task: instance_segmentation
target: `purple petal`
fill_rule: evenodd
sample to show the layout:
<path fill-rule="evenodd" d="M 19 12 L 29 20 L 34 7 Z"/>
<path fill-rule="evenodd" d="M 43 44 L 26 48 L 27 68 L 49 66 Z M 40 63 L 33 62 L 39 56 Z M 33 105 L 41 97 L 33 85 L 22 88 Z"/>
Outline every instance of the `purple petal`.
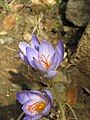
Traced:
<path fill-rule="evenodd" d="M 25 55 L 26 55 L 26 48 L 31 46 L 25 42 L 20 42 L 19 44 L 19 48 L 21 52 Z"/>
<path fill-rule="evenodd" d="M 37 115 L 33 117 L 29 116 L 24 117 L 23 120 L 38 120 L 43 116 L 41 115 Z"/>
<path fill-rule="evenodd" d="M 52 93 L 48 90 L 44 90 L 45 94 L 50 98 L 51 105 L 53 102 L 53 97 Z"/>
<path fill-rule="evenodd" d="M 59 55 L 57 51 L 56 51 L 53 56 L 51 60 L 51 65 L 48 70 L 51 71 L 57 70 L 56 69 L 58 66 L 58 61 Z"/>
<path fill-rule="evenodd" d="M 53 102 L 53 96 L 51 92 L 47 90 L 44 90 L 43 95 L 44 93 L 48 101 L 48 103 L 46 107 L 43 111 L 42 113 L 43 115 L 47 115 L 49 113 L 51 106 L 52 108 Z"/>
<path fill-rule="evenodd" d="M 48 71 L 48 73 L 44 75 L 44 77 L 49 79 L 55 77 L 57 75 L 57 71 Z"/>
<path fill-rule="evenodd" d="M 58 52 L 59 56 L 59 63 L 63 60 L 64 54 L 64 46 L 62 41 L 59 41 L 56 47 L 56 51 Z"/>
<path fill-rule="evenodd" d="M 26 116 L 22 119 L 25 120 L 32 120 L 32 117 L 30 116 Z"/>
<path fill-rule="evenodd" d="M 28 91 L 20 91 L 22 92 L 18 92 L 16 95 L 16 99 L 22 104 L 23 104 L 29 100 L 30 100 L 30 99 L 28 95 Z"/>
<path fill-rule="evenodd" d="M 42 115 L 47 115 L 49 113 L 51 106 L 51 104 L 49 102 L 48 104 L 44 110 L 43 109 Z"/>
<path fill-rule="evenodd" d="M 46 70 L 41 64 L 41 63 L 34 58 L 34 60 L 33 58 L 34 64 L 35 64 L 37 69 L 43 72 L 46 72 Z"/>
<path fill-rule="evenodd" d="M 23 62 L 25 59 L 25 54 L 24 56 L 22 52 L 19 52 L 19 56 L 22 60 Z"/>
<path fill-rule="evenodd" d="M 19 56 L 21 59 L 23 61 L 28 64 L 29 64 L 29 63 L 26 56 L 22 54 L 24 53 L 20 52 L 19 51 Z"/>
<path fill-rule="evenodd" d="M 27 59 L 30 64 L 32 67 L 36 67 L 33 61 L 33 58 L 38 59 L 38 51 L 30 47 L 27 47 L 26 49 L 26 53 Z"/>
<path fill-rule="evenodd" d="M 28 95 L 31 100 L 39 102 L 41 101 L 45 101 L 46 99 L 42 93 L 38 91 L 32 90 L 28 92 Z"/>
<path fill-rule="evenodd" d="M 49 55 L 50 59 L 53 55 L 55 51 L 54 50 L 54 49 L 50 43 L 49 43 L 45 40 L 44 39 L 41 43 L 41 44 L 39 48 L 39 55 L 44 55 L 47 59 Z"/>
<path fill-rule="evenodd" d="M 40 44 L 36 36 L 33 34 L 32 36 L 31 47 L 39 51 L 39 46 Z"/>

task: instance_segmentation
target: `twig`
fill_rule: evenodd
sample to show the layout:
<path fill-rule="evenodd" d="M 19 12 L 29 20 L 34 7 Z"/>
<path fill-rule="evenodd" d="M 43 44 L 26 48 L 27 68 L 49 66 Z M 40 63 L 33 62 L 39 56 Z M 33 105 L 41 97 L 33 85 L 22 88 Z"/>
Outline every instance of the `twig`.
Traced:
<path fill-rule="evenodd" d="M 66 103 L 66 104 L 70 109 L 72 111 L 73 115 L 74 116 L 76 120 L 78 120 L 76 115 L 73 109 L 70 105 Z"/>
<path fill-rule="evenodd" d="M 42 19 L 43 18 L 43 14 L 41 12 L 41 15 L 38 21 L 37 22 L 36 26 L 35 26 L 33 31 L 32 34 L 36 31 L 38 25 Z"/>
<path fill-rule="evenodd" d="M 24 112 L 22 112 L 17 119 L 18 120 L 22 119 L 21 118 L 24 114 Z"/>
<path fill-rule="evenodd" d="M 10 77 L 3 71 L 0 71 L 0 72 L 8 78 Z"/>
<path fill-rule="evenodd" d="M 16 50 L 4 45 L 5 48 L 12 51 L 16 52 L 18 50 Z"/>

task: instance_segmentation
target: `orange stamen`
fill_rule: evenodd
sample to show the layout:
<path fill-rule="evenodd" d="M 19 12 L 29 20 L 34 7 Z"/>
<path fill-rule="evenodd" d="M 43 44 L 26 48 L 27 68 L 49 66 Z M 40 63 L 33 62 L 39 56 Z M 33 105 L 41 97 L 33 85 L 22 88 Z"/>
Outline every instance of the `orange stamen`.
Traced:
<path fill-rule="evenodd" d="M 39 56 L 39 63 L 40 61 L 44 68 L 45 67 L 47 70 L 50 66 L 49 56 L 48 54 L 47 59 L 43 54 Z"/>
<path fill-rule="evenodd" d="M 32 113 L 38 113 L 43 111 L 46 106 L 46 103 L 44 102 L 37 102 L 33 104 L 28 106 L 27 110 L 31 112 Z"/>

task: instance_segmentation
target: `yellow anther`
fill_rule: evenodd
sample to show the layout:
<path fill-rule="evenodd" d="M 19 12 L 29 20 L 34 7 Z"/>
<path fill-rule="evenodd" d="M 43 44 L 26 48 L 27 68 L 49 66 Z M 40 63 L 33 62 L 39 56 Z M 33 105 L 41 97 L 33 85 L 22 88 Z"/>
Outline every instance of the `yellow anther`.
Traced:
<path fill-rule="evenodd" d="M 32 113 L 39 113 L 43 111 L 46 106 L 46 103 L 44 102 L 37 102 L 33 104 L 28 106 L 27 109 L 29 111 Z"/>

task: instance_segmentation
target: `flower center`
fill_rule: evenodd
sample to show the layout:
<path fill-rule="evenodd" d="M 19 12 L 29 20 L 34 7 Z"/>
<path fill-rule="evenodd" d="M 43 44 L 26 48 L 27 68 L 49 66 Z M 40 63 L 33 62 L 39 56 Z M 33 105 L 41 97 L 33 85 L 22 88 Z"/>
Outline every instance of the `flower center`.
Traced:
<path fill-rule="evenodd" d="M 37 102 L 33 104 L 28 106 L 27 110 L 31 112 L 32 113 L 39 113 L 43 111 L 46 106 L 46 103 L 44 102 Z"/>
<path fill-rule="evenodd" d="M 39 56 L 39 61 L 45 69 L 48 69 L 50 66 L 50 62 L 49 58 L 50 58 L 48 54 L 47 59 L 43 54 Z"/>

